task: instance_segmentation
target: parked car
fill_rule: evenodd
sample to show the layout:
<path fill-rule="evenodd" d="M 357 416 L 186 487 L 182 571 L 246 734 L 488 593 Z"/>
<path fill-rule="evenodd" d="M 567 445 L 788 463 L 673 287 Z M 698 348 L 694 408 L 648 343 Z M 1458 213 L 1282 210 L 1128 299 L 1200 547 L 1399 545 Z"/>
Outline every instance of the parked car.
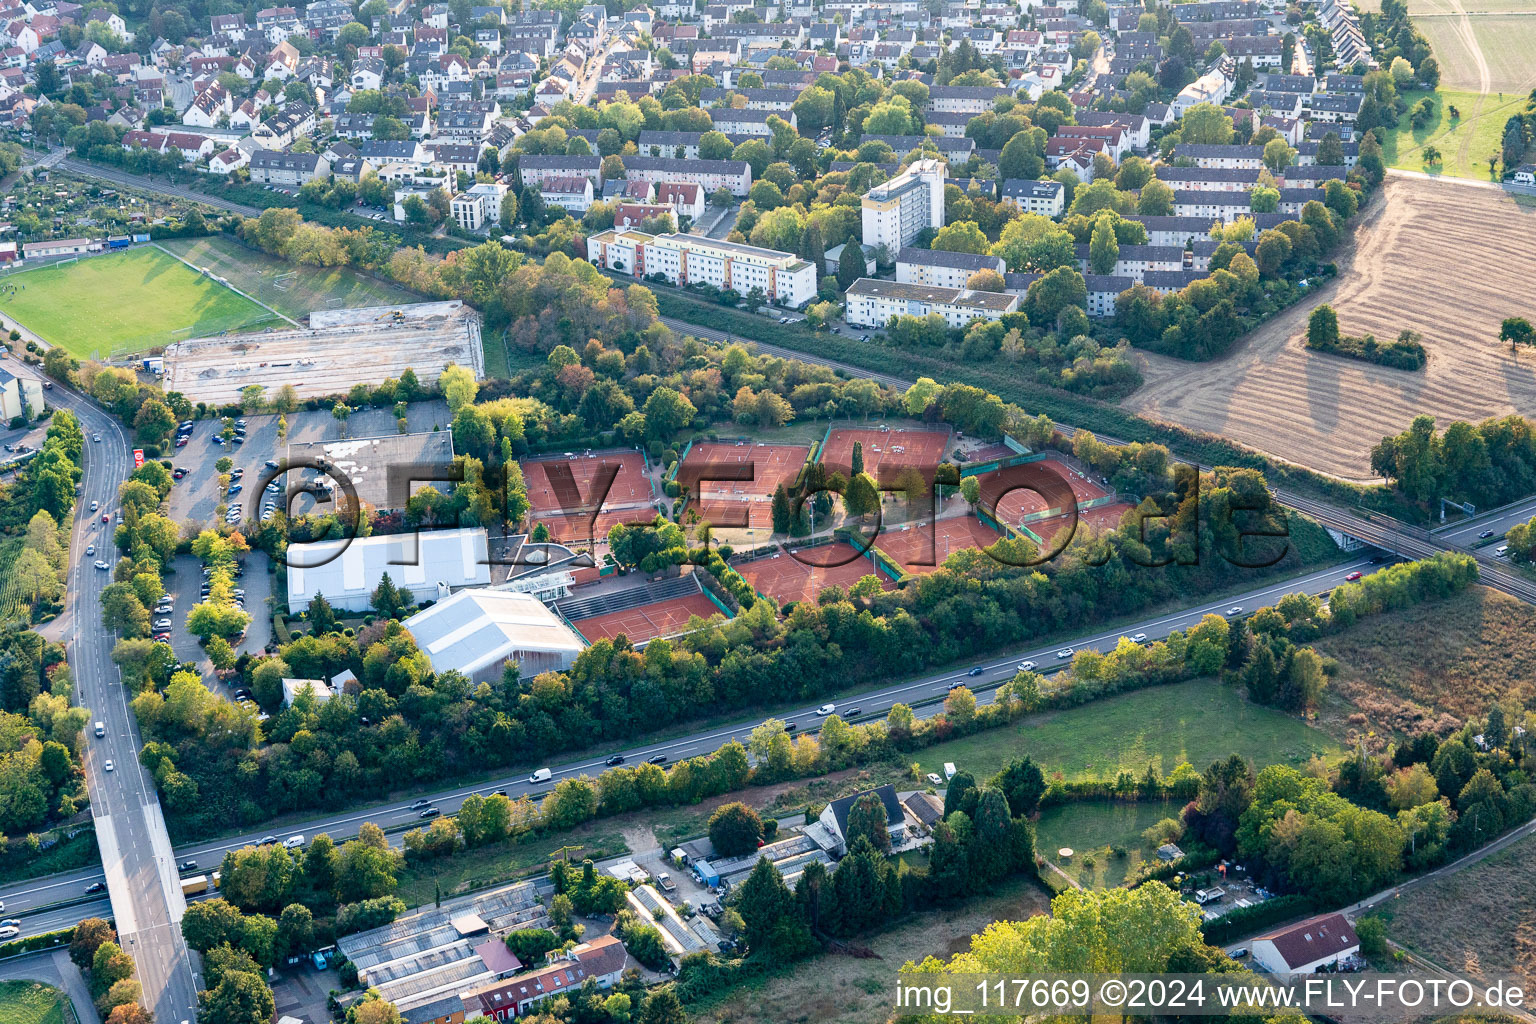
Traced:
<path fill-rule="evenodd" d="M 936 773 L 929 772 L 926 776 L 927 781 L 936 786 L 944 785 L 944 781 L 942 777 Z"/>

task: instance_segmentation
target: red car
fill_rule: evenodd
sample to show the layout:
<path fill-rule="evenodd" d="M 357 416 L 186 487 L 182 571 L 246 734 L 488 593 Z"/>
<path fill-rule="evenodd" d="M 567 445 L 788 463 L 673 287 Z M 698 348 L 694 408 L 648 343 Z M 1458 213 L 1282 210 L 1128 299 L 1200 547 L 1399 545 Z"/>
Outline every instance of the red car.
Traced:
<path fill-rule="evenodd" d="M 110 522 L 110 513 L 103 513 L 101 520 L 102 524 L 106 524 Z"/>
<path fill-rule="evenodd" d="M 1345 578 L 1346 581 L 1351 582 L 1357 581 L 1361 579 L 1363 575 L 1360 571 L 1349 573 Z"/>

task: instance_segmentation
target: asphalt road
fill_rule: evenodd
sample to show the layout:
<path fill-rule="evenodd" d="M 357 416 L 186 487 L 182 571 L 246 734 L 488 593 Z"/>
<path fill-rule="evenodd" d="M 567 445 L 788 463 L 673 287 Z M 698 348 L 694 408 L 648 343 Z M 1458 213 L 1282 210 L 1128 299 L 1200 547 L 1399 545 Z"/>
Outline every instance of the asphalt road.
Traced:
<path fill-rule="evenodd" d="M 1494 536 L 1501 537 L 1514 525 L 1528 522 L 1536 513 L 1536 498 L 1527 498 L 1509 505 L 1494 509 L 1432 531 L 1435 536 L 1458 544 L 1469 545 L 1476 543 L 1485 531 L 1493 531 Z"/>
<path fill-rule="evenodd" d="M 141 745 L 118 670 L 109 656 L 117 638 L 101 629 L 100 593 L 111 575 L 92 566 L 110 545 L 112 524 L 102 524 L 89 502 L 98 500 L 103 510 L 116 510 L 117 488 L 132 470 L 128 439 L 117 421 L 82 398 L 56 385 L 48 396 L 55 405 L 69 408 L 80 418 L 85 434 L 83 478 L 71 549 L 75 561 L 68 582 L 69 597 L 63 627 L 76 684 L 76 698 L 106 730 L 100 738 L 87 726 L 84 758 L 92 809 L 113 912 L 124 949 L 135 958 L 145 1005 L 164 1023 L 196 1018 L 196 982 L 178 924 L 184 907 L 154 783 L 136 760 Z M 83 554 L 89 543 L 97 545 L 97 557 Z M 29 367 L 16 367 L 13 372 L 37 374 Z"/>
<path fill-rule="evenodd" d="M 1052 672 L 1067 665 L 1055 655 L 1062 646 L 1050 646 L 981 661 L 979 676 L 968 675 L 973 667 L 964 667 L 844 697 L 836 703 L 842 714 L 858 708 L 857 722 L 884 716 L 895 702 L 909 703 L 920 718 L 937 714 L 952 683 L 963 683 L 978 692 L 978 703 L 988 703 L 995 688 L 1015 674 L 1019 661 L 1032 660 L 1041 671 Z M 1371 559 L 1363 557 L 1330 568 L 1270 583 L 1238 595 L 1192 607 L 1119 629 L 1087 634 L 1070 642 L 1071 648 L 1109 651 L 1125 636 L 1143 632 L 1153 641 L 1195 625 L 1207 614 L 1223 614 L 1236 606 L 1249 613 L 1295 591 L 1322 593 L 1341 583 L 1348 574 L 1372 570 Z M 365 820 L 393 830 L 390 842 L 399 846 L 404 831 L 421 823 L 414 801 L 402 800 L 228 838 L 185 845 L 174 850 L 176 861 L 197 860 L 199 873 L 215 870 L 226 852 L 260 841 L 268 835 L 281 839 L 298 833 L 308 838 L 322 831 L 339 840 L 351 837 Z M 55 901 L 79 898 L 87 884 L 102 877 L 102 872 L 88 870 L 34 880 L 0 894 L 9 912 L 22 919 L 27 934 L 70 925 L 105 908 L 97 904 L 42 909 L 40 913 L 29 913 L 29 908 L 44 908 Z M 607 754 L 551 766 L 552 780 L 534 785 L 520 774 L 422 796 L 444 814 L 454 813 L 468 795 L 504 791 L 511 797 L 546 794 L 559 779 L 603 771 Z M 668 763 L 712 752 L 732 738 L 745 742 L 762 717 L 753 717 L 732 725 L 620 751 L 630 766 L 663 755 Z M 801 733 L 818 730 L 822 718 L 813 707 L 802 707 L 778 716 Z"/>

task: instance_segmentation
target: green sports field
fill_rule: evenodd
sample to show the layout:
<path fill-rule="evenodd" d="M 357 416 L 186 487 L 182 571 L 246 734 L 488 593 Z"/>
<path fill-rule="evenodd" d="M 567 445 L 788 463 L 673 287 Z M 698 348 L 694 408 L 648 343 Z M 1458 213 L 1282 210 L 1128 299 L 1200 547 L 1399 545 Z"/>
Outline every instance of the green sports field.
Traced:
<path fill-rule="evenodd" d="M 17 321 L 49 342 L 83 358 L 130 354 L 177 340 L 228 331 L 249 330 L 282 323 L 274 314 L 217 282 L 203 277 L 161 250 L 145 248 L 84 258 L 72 263 L 24 271 L 0 278 L 0 318 Z"/>
<path fill-rule="evenodd" d="M 200 238 L 165 241 L 164 247 L 197 268 L 206 268 L 269 307 L 297 320 L 315 310 L 424 302 L 420 296 L 347 267 L 319 267 L 299 265 L 246 246 L 228 236 L 216 235 Z"/>

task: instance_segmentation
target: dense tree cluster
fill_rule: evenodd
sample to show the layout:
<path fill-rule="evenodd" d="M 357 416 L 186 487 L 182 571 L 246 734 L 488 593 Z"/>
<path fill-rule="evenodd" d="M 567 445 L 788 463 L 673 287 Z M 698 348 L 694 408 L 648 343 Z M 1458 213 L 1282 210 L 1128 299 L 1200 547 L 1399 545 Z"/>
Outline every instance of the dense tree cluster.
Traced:
<path fill-rule="evenodd" d="M 1400 369 L 1419 370 L 1427 363 L 1427 353 L 1417 332 L 1405 329 L 1394 342 L 1378 343 L 1373 335 L 1356 336 L 1342 335 L 1339 330 L 1336 312 L 1326 303 L 1315 308 L 1309 316 L 1306 346 L 1311 349 L 1344 355 Z"/>
<path fill-rule="evenodd" d="M 1531 421 L 1518 415 L 1487 419 L 1476 425 L 1456 420 L 1437 433 L 1434 418 L 1421 414 L 1399 435 L 1383 437 L 1371 450 L 1372 471 L 1388 479 L 1393 487 L 1414 501 L 1429 505 L 1441 498 L 1471 502 L 1484 508 L 1507 503 L 1536 489 L 1536 434 Z"/>
<path fill-rule="evenodd" d="M 945 818 L 935 825 L 929 869 L 913 869 L 907 862 L 888 859 L 889 836 L 883 839 L 884 850 L 871 839 L 870 830 L 851 831 L 856 818 L 851 814 L 848 853 L 831 872 L 816 862 L 808 865 L 792 892 L 771 859 L 761 858 L 735 896 L 735 908 L 741 916 L 749 950 L 753 956 L 792 959 L 813 953 L 822 936 L 847 937 L 871 931 L 914 909 L 941 904 L 971 893 L 988 891 L 1009 874 L 1035 871 L 1034 830 L 1026 818 L 1012 816 L 1004 793 L 990 786 L 971 790 L 963 809 L 946 806 Z M 885 833 L 885 811 L 881 805 L 876 832 Z M 880 798 L 868 795 L 875 805 Z"/>
<path fill-rule="evenodd" d="M 1116 298 L 1114 323 L 1134 345 L 1188 359 L 1208 359 L 1222 354 L 1249 328 L 1301 294 L 1297 281 L 1316 274 L 1319 263 L 1338 241 L 1358 206 L 1356 195 L 1344 182 L 1328 182 L 1332 204 L 1312 200 L 1305 204 L 1300 217 L 1259 233 L 1250 256 L 1230 227 L 1222 232 L 1223 242 L 1211 259 L 1211 276 L 1195 281 L 1176 294 L 1161 295 L 1139 283 Z"/>

